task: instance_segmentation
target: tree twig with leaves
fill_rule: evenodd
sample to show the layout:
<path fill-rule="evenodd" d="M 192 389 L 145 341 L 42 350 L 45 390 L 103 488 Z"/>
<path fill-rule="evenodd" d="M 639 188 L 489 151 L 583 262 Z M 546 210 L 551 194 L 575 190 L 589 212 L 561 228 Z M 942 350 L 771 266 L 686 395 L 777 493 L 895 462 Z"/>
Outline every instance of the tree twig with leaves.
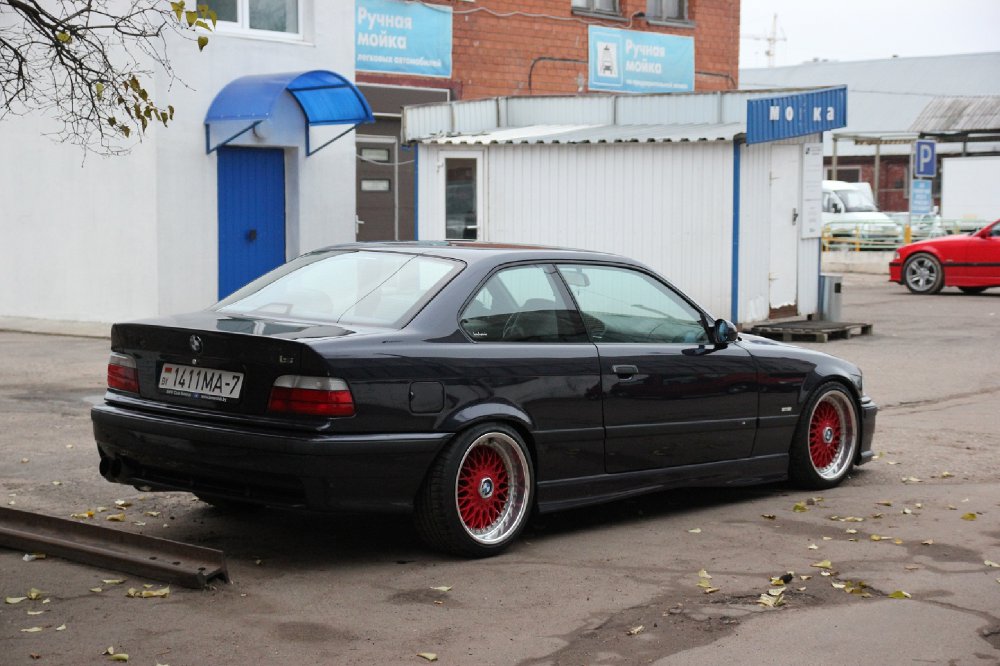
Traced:
<path fill-rule="evenodd" d="M 153 122 L 168 126 L 174 115 L 174 107 L 154 98 L 146 84 L 159 68 L 172 84 L 177 78 L 167 55 L 167 34 L 179 33 L 204 50 L 217 17 L 206 4 L 189 8 L 183 1 L 137 0 L 0 0 L 0 122 L 8 116 L 42 112 L 58 122 L 52 135 L 59 141 L 77 144 L 89 150 L 109 154 L 127 152 L 131 143 L 123 140 L 142 135 Z"/>

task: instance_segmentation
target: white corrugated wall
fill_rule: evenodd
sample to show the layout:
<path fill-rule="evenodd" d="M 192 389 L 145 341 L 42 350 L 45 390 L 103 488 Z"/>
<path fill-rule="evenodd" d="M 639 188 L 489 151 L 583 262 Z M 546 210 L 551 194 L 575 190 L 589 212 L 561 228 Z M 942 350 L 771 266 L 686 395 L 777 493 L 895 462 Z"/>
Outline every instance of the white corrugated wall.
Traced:
<path fill-rule="evenodd" d="M 667 277 L 718 317 L 730 317 L 732 213 L 732 144 L 728 142 L 577 145 L 492 145 L 483 149 L 486 199 L 481 227 L 481 240 L 552 245 L 613 252 L 641 260 Z M 419 181 L 419 238 L 437 239 L 444 238 L 444 169 L 437 167 L 443 153 L 454 156 L 456 151 L 425 144 L 420 146 Z"/>

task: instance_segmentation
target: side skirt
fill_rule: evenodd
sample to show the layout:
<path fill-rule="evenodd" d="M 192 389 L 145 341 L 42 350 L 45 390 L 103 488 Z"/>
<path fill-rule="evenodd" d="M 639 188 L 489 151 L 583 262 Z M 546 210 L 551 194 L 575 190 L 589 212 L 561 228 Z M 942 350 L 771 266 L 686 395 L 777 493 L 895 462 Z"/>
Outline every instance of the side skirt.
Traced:
<path fill-rule="evenodd" d="M 538 512 L 544 513 L 603 503 L 673 488 L 702 486 L 715 487 L 730 487 L 763 484 L 787 479 L 789 458 L 786 453 L 737 460 L 669 468 L 600 475 L 563 480 L 539 482 L 537 486 Z"/>

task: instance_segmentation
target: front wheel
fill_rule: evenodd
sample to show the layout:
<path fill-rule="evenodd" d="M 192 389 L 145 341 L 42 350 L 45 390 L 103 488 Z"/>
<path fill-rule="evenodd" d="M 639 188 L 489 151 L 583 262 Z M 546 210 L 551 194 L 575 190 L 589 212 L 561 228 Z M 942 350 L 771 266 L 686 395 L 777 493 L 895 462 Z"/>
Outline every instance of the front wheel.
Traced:
<path fill-rule="evenodd" d="M 532 462 L 526 446 L 517 432 L 508 426 L 494 423 L 481 425 L 458 435 L 434 463 L 416 499 L 415 526 L 422 539 L 432 547 L 462 556 L 485 557 L 499 554 L 517 538 L 527 522 L 534 497 L 534 478 Z"/>
<path fill-rule="evenodd" d="M 903 267 L 903 281 L 905 285 L 912 293 L 923 294 L 934 294 L 939 292 L 943 285 L 943 274 L 941 264 L 934 256 L 920 252 L 907 259 Z"/>
<path fill-rule="evenodd" d="M 795 484 L 805 488 L 816 489 L 830 488 L 840 483 L 853 466 L 857 454 L 860 438 L 858 410 L 852 395 L 840 383 L 830 382 L 819 387 L 810 399 L 803 413 L 791 446 L 789 474 Z"/>

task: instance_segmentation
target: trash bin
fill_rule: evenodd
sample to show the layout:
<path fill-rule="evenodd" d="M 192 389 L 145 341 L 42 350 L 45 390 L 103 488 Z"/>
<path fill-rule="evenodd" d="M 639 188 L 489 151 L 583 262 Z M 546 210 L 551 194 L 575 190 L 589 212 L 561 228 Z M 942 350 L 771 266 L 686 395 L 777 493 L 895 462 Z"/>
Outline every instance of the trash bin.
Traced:
<path fill-rule="evenodd" d="M 831 274 L 820 274 L 820 315 L 822 320 L 838 322 L 841 320 L 842 288 L 842 276 Z"/>

